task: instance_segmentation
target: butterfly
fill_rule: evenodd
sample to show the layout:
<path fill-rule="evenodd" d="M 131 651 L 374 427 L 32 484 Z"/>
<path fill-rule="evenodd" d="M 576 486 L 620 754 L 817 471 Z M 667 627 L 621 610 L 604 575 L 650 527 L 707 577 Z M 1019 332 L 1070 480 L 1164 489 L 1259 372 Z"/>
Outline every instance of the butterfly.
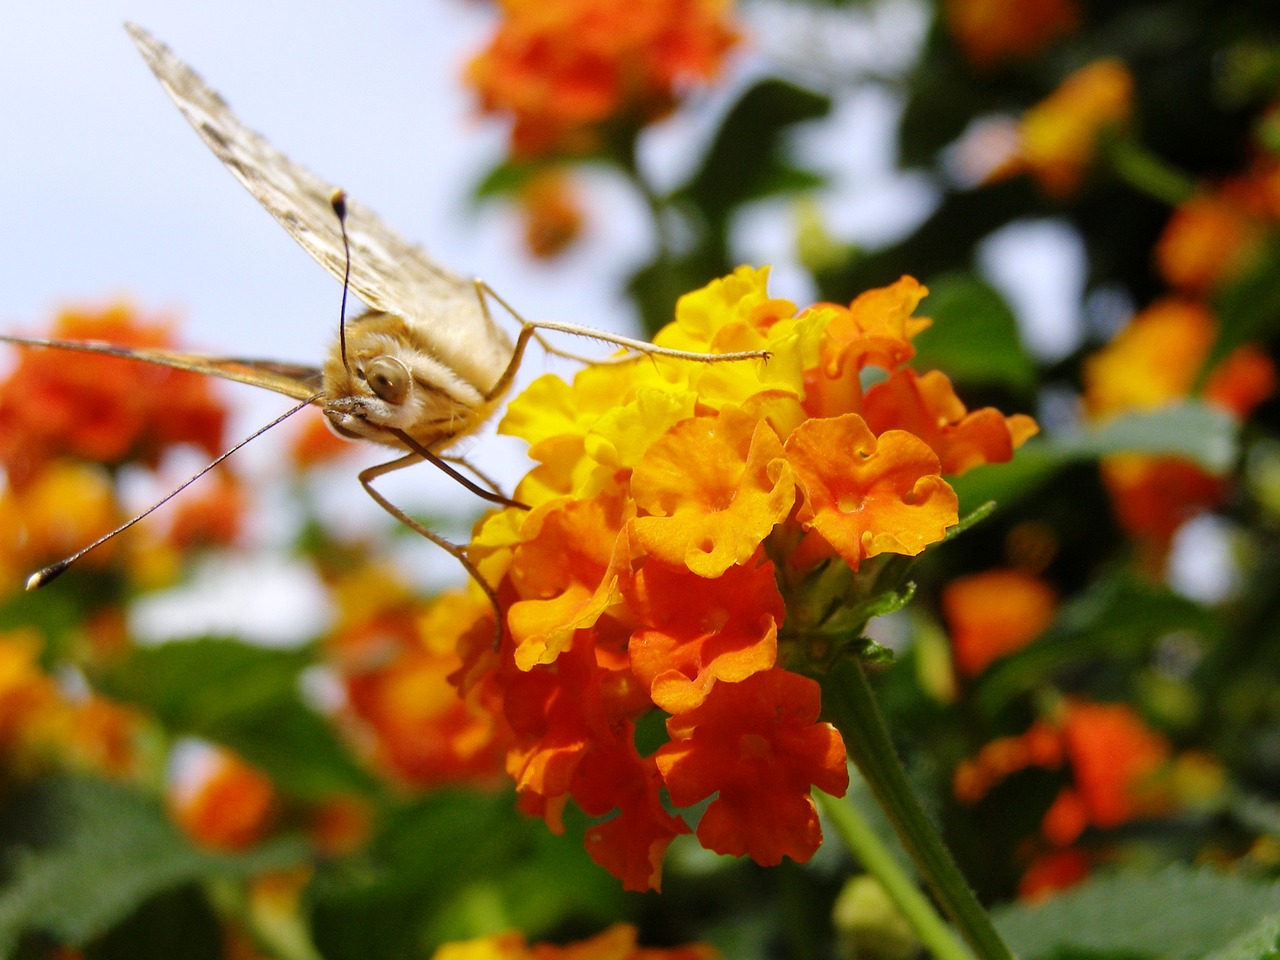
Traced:
<path fill-rule="evenodd" d="M 557 331 L 612 343 L 641 355 L 659 355 L 704 362 L 767 358 L 759 351 L 710 355 L 674 350 L 569 323 L 526 321 L 481 280 L 468 280 L 444 268 L 363 206 L 346 199 L 344 192 L 287 158 L 240 121 L 224 101 L 188 65 L 141 27 L 128 23 L 124 26 L 164 89 L 214 154 L 305 251 L 341 283 L 369 307 L 367 312 L 340 324 L 338 337 L 322 366 L 127 348 L 107 343 L 35 339 L 0 334 L 0 340 L 26 346 L 61 348 L 124 357 L 262 387 L 296 400 L 298 405 L 222 455 L 192 479 L 198 478 L 241 446 L 306 405 L 317 405 L 338 434 L 395 448 L 396 458 L 365 469 L 357 476 L 364 489 L 386 512 L 455 556 L 497 607 L 496 596 L 461 548 L 433 532 L 385 498 L 372 484 L 387 473 L 424 461 L 431 462 L 484 499 L 503 505 L 524 506 L 456 471 L 443 451 L 484 424 L 503 402 L 531 339 L 553 353 L 564 353 L 542 339 L 541 331 Z M 31 576 L 28 590 L 48 582 L 95 544 Z M 499 305 L 520 324 L 514 340 L 495 321 L 489 304 Z"/>

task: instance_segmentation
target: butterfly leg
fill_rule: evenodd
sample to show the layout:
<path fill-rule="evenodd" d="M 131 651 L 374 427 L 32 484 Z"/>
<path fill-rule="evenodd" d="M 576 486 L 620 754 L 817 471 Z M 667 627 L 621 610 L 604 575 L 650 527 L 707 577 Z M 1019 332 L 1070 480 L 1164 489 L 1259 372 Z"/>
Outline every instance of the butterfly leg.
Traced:
<path fill-rule="evenodd" d="M 358 478 L 366 493 L 380 506 L 394 518 L 444 550 L 456 559 L 485 594 L 494 610 L 495 620 L 495 650 L 500 643 L 502 628 L 502 615 L 496 593 L 469 558 L 465 548 L 453 543 L 437 534 L 393 504 L 373 486 L 373 481 L 384 475 L 423 461 L 417 452 L 407 454 L 394 460 L 367 468 L 359 473 Z"/>
<path fill-rule="evenodd" d="M 518 502 L 505 497 L 501 490 L 501 486 L 493 479 L 464 457 L 453 455 L 439 455 L 440 460 L 463 467 L 471 473 L 496 496 L 506 505 L 521 506 Z"/>
<path fill-rule="evenodd" d="M 492 318 L 485 299 L 491 298 L 505 309 L 521 326 L 513 356 L 513 365 L 518 365 L 529 338 L 533 337 L 550 353 L 593 364 L 600 363 L 595 359 L 579 357 L 563 351 L 550 344 L 541 336 L 540 331 L 560 332 L 612 344 L 631 350 L 640 355 L 665 357 L 693 362 L 710 363 L 750 360 L 768 360 L 771 354 L 766 350 L 741 351 L 724 353 L 706 353 L 662 347 L 649 342 L 579 325 L 549 321 L 527 321 L 504 299 L 485 282 L 477 278 L 473 281 L 485 316 L 492 324 Z M 499 381 L 505 383 L 510 379 L 505 376 Z"/>
<path fill-rule="evenodd" d="M 457 458 L 443 457 L 432 452 L 403 431 L 391 430 L 416 457 L 432 464 L 480 498 L 503 507 L 514 507 L 528 511 L 529 506 L 500 494 L 498 486 L 493 481 L 464 460 Z M 453 468 L 446 461 L 459 462 L 474 472 L 481 481 L 491 488 L 486 490 Z"/>

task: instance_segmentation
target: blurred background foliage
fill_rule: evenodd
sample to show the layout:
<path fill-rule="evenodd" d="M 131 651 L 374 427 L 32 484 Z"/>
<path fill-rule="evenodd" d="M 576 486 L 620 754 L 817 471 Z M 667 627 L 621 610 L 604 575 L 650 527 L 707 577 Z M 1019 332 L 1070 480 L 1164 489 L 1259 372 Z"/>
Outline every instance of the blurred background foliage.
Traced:
<path fill-rule="evenodd" d="M 495 10 L 495 44 L 468 68 L 481 108 L 513 122 L 512 151 L 477 181 L 476 202 L 516 204 L 534 256 L 553 257 L 571 245 L 594 210 L 577 184 L 602 172 L 634 187 L 652 213 L 652 259 L 637 266 L 625 288 L 650 333 L 670 320 L 676 299 L 750 258 L 762 223 L 779 273 L 814 299 L 841 302 L 910 273 L 931 288 L 921 312 L 935 322 L 916 342 L 924 364 L 946 370 L 967 404 L 1034 414 L 1043 430 L 1009 466 L 979 468 L 956 483 L 965 512 L 995 499 L 993 515 L 917 562 L 913 604 L 872 624 L 873 638 L 896 654 L 876 679 L 907 770 L 971 882 L 1021 957 L 1274 957 L 1280 908 L 1280 427 L 1273 366 L 1280 322 L 1280 9 L 1272 2 L 1022 0 L 655 4 L 659 24 L 685 23 L 692 35 L 629 49 L 625 85 L 584 73 L 564 114 L 549 118 L 538 92 L 565 62 L 518 36 L 524 3 Z M 832 839 L 811 863 L 767 870 L 676 843 L 661 895 L 627 894 L 582 851 L 587 819 L 570 810 L 562 837 L 517 812 L 498 757 L 459 747 L 476 719 L 450 697 L 451 650 L 425 620 L 424 596 L 385 560 L 396 531 L 339 532 L 317 504 L 316 486 L 343 457 L 310 423 L 290 434 L 275 477 L 225 477 L 171 519 L 117 540 L 42 593 L 0 595 L 1 957 L 423 957 L 450 941 L 516 927 L 531 939 L 572 940 L 626 918 L 655 946 L 705 939 L 732 957 L 911 956 L 920 948 L 879 892 L 849 880 L 863 871 Z M 125 512 L 122 490 L 154 487 L 171 446 L 220 447 L 217 399 L 166 402 L 106 454 L 114 407 L 55 433 L 48 410 L 73 410 L 77 386 L 17 367 L 0 398 L 4 584 L 76 548 Z M 210 559 L 265 551 L 314 573 L 328 617 L 306 642 L 280 648 L 246 635 L 138 643 L 131 610 Z M 852 185 L 840 161 L 867 137 L 884 138 L 896 164 L 877 245 L 843 234 L 839 216 Z M 263 547 L 250 520 L 269 486 L 292 505 L 289 544 Z M 689 124 L 681 161 L 656 177 L 645 147 L 656 125 Z M 571 46 L 581 4 L 545 0 L 551 31 Z M 868 92 L 890 106 L 877 125 L 850 118 Z M 79 455 L 68 437 L 91 433 L 100 455 Z M 121 397 L 154 390 L 119 373 Z M 35 397 L 46 403 L 34 421 L 14 411 Z M 864 790 L 852 799 L 876 823 Z"/>

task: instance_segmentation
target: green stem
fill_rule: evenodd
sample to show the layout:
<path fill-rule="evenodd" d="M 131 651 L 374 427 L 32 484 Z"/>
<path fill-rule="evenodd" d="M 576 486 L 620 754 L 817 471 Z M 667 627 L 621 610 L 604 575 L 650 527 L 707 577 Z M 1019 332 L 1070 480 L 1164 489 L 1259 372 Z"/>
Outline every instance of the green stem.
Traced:
<path fill-rule="evenodd" d="M 866 871 L 877 880 L 920 939 L 924 947 L 938 960 L 972 960 L 972 956 L 955 937 L 951 929 L 935 910 L 897 860 L 851 803 L 818 792 L 816 796 L 819 805 L 846 845 Z"/>
<path fill-rule="evenodd" d="M 1117 137 L 1106 145 L 1105 154 L 1114 173 L 1134 188 L 1157 200 L 1172 206 L 1185 202 L 1197 194 L 1199 189 L 1195 181 L 1180 170 L 1172 167 L 1146 149 L 1137 141 L 1127 137 Z"/>
<path fill-rule="evenodd" d="M 887 727 L 860 661 L 844 660 L 823 678 L 823 702 L 825 711 L 844 738 L 847 749 L 897 833 L 905 849 L 949 918 L 980 960 L 1014 960 L 955 863 L 915 795 L 895 751 Z"/>

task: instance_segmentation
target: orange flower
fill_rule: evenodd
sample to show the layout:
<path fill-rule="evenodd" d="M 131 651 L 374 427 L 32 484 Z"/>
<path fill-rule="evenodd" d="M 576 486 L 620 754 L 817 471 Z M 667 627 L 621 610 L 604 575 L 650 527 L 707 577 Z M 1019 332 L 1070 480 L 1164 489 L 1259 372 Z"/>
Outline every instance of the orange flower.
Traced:
<path fill-rule="evenodd" d="M 1015 450 L 1038 431 L 1035 421 L 1027 415 L 1017 414 L 1006 417 L 992 406 L 969 412 L 956 394 L 949 379 L 940 371 L 930 371 L 922 375 L 906 369 L 897 371 L 867 392 L 862 411 L 870 428 L 878 436 L 891 429 L 907 430 L 927 443 L 941 459 L 941 473 L 956 476 L 982 464 L 1006 462 L 1011 459 Z"/>
<path fill-rule="evenodd" d="M 987 69 L 1012 61 L 1029 59 L 1039 54 L 1054 42 L 1074 32 L 1079 27 L 1080 15 L 1076 0 L 946 0 L 944 8 L 948 28 L 968 60 L 976 67 Z"/>
<path fill-rule="evenodd" d="M 797 516 L 804 528 L 814 530 L 856 571 L 862 559 L 889 552 L 913 556 L 944 536 L 946 529 L 958 522 L 956 494 L 940 476 L 938 459 L 922 440 L 904 431 L 889 431 L 877 438 L 859 415 L 849 414 L 835 418 L 807 421 L 796 428 L 786 443 L 786 454 L 806 499 Z"/>
<path fill-rule="evenodd" d="M 170 544 L 179 550 L 188 550 L 198 546 L 230 546 L 239 538 L 243 520 L 248 508 L 246 493 L 237 477 L 225 470 L 220 469 L 201 479 L 197 487 L 178 498 L 167 538 Z"/>
<path fill-rule="evenodd" d="M 1127 123 L 1132 112 L 1133 80 L 1126 66 L 1119 60 L 1106 59 L 1093 62 L 1068 76 L 1050 96 L 1026 112 L 1019 127 L 1020 149 L 1014 168 L 1028 172 L 1052 197 L 1063 198 L 1076 192 L 1095 159 L 1102 137 Z"/>
<path fill-rule="evenodd" d="M 145 363 L 111 357 L 33 349 L 25 350 L 10 377 L 0 387 L 0 460 L 13 486 L 23 486 L 52 458 L 65 455 L 111 464 L 135 460 L 154 466 L 167 446 L 193 443 L 214 457 L 220 452 L 226 411 L 214 398 L 208 378 Z M 49 336 L 60 339 L 105 341 L 126 347 L 152 348 L 170 345 L 168 326 L 140 320 L 128 309 L 120 305 L 98 313 L 68 312 L 58 317 Z"/>
<path fill-rule="evenodd" d="M 195 841 L 205 846 L 228 850 L 243 849 L 261 840 L 269 828 L 276 802 L 275 790 L 270 780 L 261 772 L 224 749 L 210 752 L 202 765 L 189 780 L 176 784 L 170 795 L 170 809 L 176 823 Z"/>
<path fill-rule="evenodd" d="M 697 834 L 704 847 L 725 855 L 748 855 L 761 865 L 776 865 L 785 856 L 805 862 L 821 843 L 821 829 L 809 790 L 811 785 L 839 796 L 849 787 L 844 745 L 833 726 L 818 723 L 819 691 L 816 681 L 777 668 L 752 675 L 740 683 L 717 684 L 700 706 L 667 721 L 671 741 L 658 750 L 657 763 L 674 804 L 687 807 L 715 794 L 699 823 Z"/>
<path fill-rule="evenodd" d="M 630 613 L 643 625 L 633 633 L 628 647 L 631 667 L 658 707 L 671 713 L 684 713 L 702 703 L 717 680 L 733 683 L 776 664 L 777 632 L 785 613 L 771 562 L 731 567 L 717 579 L 706 580 L 686 570 L 651 559 L 621 585 Z"/>
<path fill-rule="evenodd" d="M 1034 902 L 1047 899 L 1057 892 L 1072 887 L 1086 879 L 1091 869 L 1091 859 L 1086 851 L 1075 848 L 1049 850 L 1038 855 L 1025 869 L 1018 885 L 1018 898 Z"/>
<path fill-rule="evenodd" d="M 984 746 L 976 757 L 957 766 L 952 790 L 963 803 L 978 802 L 996 783 L 1029 766 L 1056 769 L 1067 766 L 1073 782 L 1062 788 L 1041 821 L 1043 837 L 1059 847 L 1074 843 L 1088 826 L 1110 830 L 1136 818 L 1163 813 L 1173 794 L 1156 776 L 1170 756 L 1169 742 L 1146 726 L 1132 708 L 1125 704 L 1098 704 L 1073 700 L 1051 721 L 1039 721 L 1020 736 L 1000 738 Z"/>
<path fill-rule="evenodd" d="M 713 79 L 736 36 L 729 22 L 727 0 L 651 0 L 643 5 L 619 0 L 558 0 L 553 5 L 525 0 L 503 0 L 504 19 L 488 48 L 470 63 L 465 79 L 478 91 L 483 109 L 513 115 L 512 147 L 514 155 L 527 158 L 557 151 L 580 155 L 596 148 L 610 121 L 621 120 L 624 125 L 641 125 L 662 116 L 676 103 L 678 85 Z"/>
<path fill-rule="evenodd" d="M 1161 812 L 1166 805 L 1167 796 L 1153 777 L 1169 758 L 1170 748 L 1167 740 L 1150 729 L 1128 704 L 1095 704 L 1072 701 L 1068 706 L 1062 732 L 1068 760 L 1071 765 L 1076 786 L 1091 824 L 1104 829 L 1114 828 L 1139 816 Z"/>
<path fill-rule="evenodd" d="M 941 599 L 941 606 L 949 628 L 954 658 L 961 673 L 971 677 L 980 673 L 992 662 L 1024 647 L 1039 635 L 1051 622 L 1057 601 L 1054 591 L 1040 579 L 1024 571 L 1010 569 L 988 571 L 954 580 L 945 587 Z"/>
<path fill-rule="evenodd" d="M 1131 410 L 1152 411 L 1189 394 L 1216 334 L 1215 318 L 1200 304 L 1176 298 L 1165 298 L 1139 312 L 1111 343 L 1084 362 L 1085 407 L 1095 419 L 1105 420 Z M 1122 527 L 1163 550 L 1177 529 L 1189 517 L 1220 502 L 1229 487 L 1224 479 L 1208 475 L 1195 464 L 1176 458 L 1128 455 L 1105 458 L 1100 469 Z M 1270 360 L 1253 346 L 1239 347 L 1210 372 L 1204 391 L 1204 400 L 1241 418 L 1276 389 L 1276 372 Z"/>
<path fill-rule="evenodd" d="M 682 565 L 701 577 L 717 577 L 734 564 L 746 563 L 772 529 L 788 515 L 795 500 L 795 486 L 785 462 L 780 462 L 783 448 L 771 426 L 740 412 L 725 408 L 718 417 L 697 417 L 680 422 L 650 446 L 631 474 L 631 492 L 638 507 L 647 514 L 630 521 L 635 540 L 646 553 L 669 564 Z"/>
<path fill-rule="evenodd" d="M 318 409 L 310 407 L 296 415 L 299 425 L 294 430 L 289 443 L 289 462 L 299 469 L 308 469 L 331 461 L 351 452 L 358 447 L 336 434 L 330 426 L 328 421 Z"/>
<path fill-rule="evenodd" d="M 64 558 L 114 528 L 121 518 L 113 487 L 106 470 L 98 465 L 54 460 L 46 464 L 19 489 L 0 489 L 0 589 L 17 588 L 24 577 L 43 565 Z M 91 567 L 109 562 L 118 543 L 110 541 L 85 556 L 82 564 Z"/>
<path fill-rule="evenodd" d="M 1243 173 L 1203 192 L 1179 205 L 1173 212 L 1156 246 L 1155 259 L 1162 275 L 1169 284 L 1189 294 L 1206 296 L 1237 275 L 1249 265 L 1280 218 L 1280 162 L 1267 154 Z"/>
<path fill-rule="evenodd" d="M 524 220 L 526 246 L 536 259 L 549 259 L 557 256 L 576 240 L 583 226 L 583 212 L 566 174 L 562 169 L 549 169 L 538 172 L 522 185 L 519 194 Z"/>

